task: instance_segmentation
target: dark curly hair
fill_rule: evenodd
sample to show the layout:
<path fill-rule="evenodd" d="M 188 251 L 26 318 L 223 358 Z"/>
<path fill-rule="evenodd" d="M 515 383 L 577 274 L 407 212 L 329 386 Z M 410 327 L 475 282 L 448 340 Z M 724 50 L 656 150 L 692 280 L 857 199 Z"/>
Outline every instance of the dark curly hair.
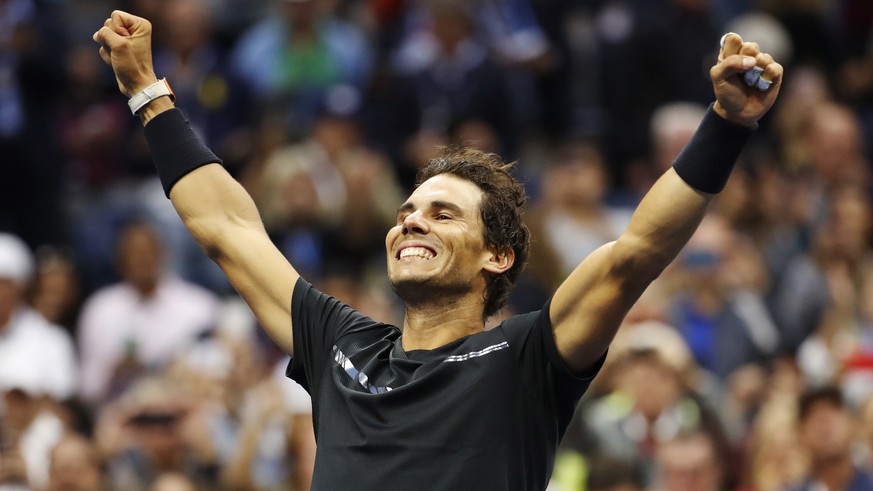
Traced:
<path fill-rule="evenodd" d="M 516 163 L 506 163 L 498 155 L 470 148 L 452 146 L 444 148 L 441 155 L 429 161 L 417 174 L 417 186 L 432 177 L 443 174 L 450 174 L 475 184 L 483 193 L 480 209 L 481 218 L 484 225 L 484 241 L 486 245 L 494 247 L 501 251 L 512 249 L 515 255 L 514 264 L 505 272 L 495 275 L 488 275 L 484 311 L 486 318 L 496 313 L 505 305 L 512 289 L 528 258 L 530 242 L 530 233 L 523 220 L 523 213 L 527 199 L 524 187 L 511 173 Z"/>

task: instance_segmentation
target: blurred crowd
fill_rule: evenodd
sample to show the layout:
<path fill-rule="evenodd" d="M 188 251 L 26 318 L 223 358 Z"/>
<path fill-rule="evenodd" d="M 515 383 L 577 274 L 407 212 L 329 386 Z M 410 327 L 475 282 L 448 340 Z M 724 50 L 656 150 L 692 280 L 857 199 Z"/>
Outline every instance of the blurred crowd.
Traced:
<path fill-rule="evenodd" d="M 283 375 L 288 360 L 262 334 L 249 310 L 185 231 L 156 179 L 138 119 L 132 117 L 90 36 L 117 7 L 153 21 L 155 72 L 171 81 L 179 108 L 255 199 L 272 240 L 310 282 L 374 318 L 399 324 L 403 311 L 385 282 L 384 236 L 421 165 L 447 144 L 474 146 L 514 160 L 531 196 L 527 217 L 534 239 L 530 263 L 502 316 L 538 309 L 561 280 L 591 251 L 621 234 L 641 196 L 687 142 L 713 98 L 709 73 L 722 32 L 732 31 L 757 42 L 787 68 L 782 95 L 746 149 L 730 182 L 682 254 L 632 309 L 599 375 L 580 406 L 559 452 L 550 491 L 873 490 L 873 196 L 873 2 L 858 0 L 0 0 L 0 490 L 307 490 L 315 449 L 308 394 Z"/>

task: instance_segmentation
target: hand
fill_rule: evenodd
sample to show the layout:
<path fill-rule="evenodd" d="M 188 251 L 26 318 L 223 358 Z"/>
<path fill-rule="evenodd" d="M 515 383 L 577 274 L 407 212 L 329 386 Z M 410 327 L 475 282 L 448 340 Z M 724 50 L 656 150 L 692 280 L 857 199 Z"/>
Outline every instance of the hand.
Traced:
<path fill-rule="evenodd" d="M 120 91 L 129 98 L 153 83 L 157 81 L 152 62 L 151 43 L 151 37 L 152 27 L 150 21 L 116 9 L 93 36 L 93 40 L 101 45 L 99 52 L 100 56 L 114 71 Z"/>
<path fill-rule="evenodd" d="M 720 50 L 717 64 L 711 68 L 710 73 L 717 100 L 713 109 L 721 116 L 727 120 L 743 126 L 753 126 L 774 104 L 781 86 L 783 71 L 783 67 L 768 54 L 760 52 L 760 47 L 755 42 L 744 42 L 740 36 L 734 33 L 729 33 L 724 38 L 723 45 Z M 772 83 L 767 90 L 762 91 L 757 87 L 747 85 L 743 78 L 744 73 L 756 66 L 764 70 L 759 78 Z"/>

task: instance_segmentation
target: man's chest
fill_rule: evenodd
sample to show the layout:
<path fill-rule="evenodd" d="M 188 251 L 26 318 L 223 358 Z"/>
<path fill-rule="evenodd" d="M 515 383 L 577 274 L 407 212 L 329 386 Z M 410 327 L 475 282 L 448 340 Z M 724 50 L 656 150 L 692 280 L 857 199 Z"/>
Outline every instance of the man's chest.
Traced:
<path fill-rule="evenodd" d="M 469 445 L 482 446 L 504 445 L 508 434 L 506 428 L 522 424 L 525 411 L 530 405 L 530 392 L 523 388 L 516 361 L 505 340 L 489 343 L 473 343 L 443 355 L 419 361 L 398 355 L 394 346 L 370 347 L 347 355 L 341 344 L 335 346 L 318 393 L 313 398 L 319 444 L 347 446 L 370 445 L 390 445 L 457 448 Z"/>

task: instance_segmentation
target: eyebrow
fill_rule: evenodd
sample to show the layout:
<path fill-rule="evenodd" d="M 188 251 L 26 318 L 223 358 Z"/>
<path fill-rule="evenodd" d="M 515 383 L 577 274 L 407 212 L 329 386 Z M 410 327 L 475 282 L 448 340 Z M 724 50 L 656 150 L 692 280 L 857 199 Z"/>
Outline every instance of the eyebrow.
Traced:
<path fill-rule="evenodd" d="M 438 200 L 436 201 L 432 201 L 429 206 L 431 208 L 447 210 L 460 216 L 465 215 L 461 207 L 453 203 Z M 408 201 L 400 206 L 397 211 L 397 215 L 399 216 L 404 213 L 408 213 L 412 211 L 417 207 L 411 202 Z"/>

